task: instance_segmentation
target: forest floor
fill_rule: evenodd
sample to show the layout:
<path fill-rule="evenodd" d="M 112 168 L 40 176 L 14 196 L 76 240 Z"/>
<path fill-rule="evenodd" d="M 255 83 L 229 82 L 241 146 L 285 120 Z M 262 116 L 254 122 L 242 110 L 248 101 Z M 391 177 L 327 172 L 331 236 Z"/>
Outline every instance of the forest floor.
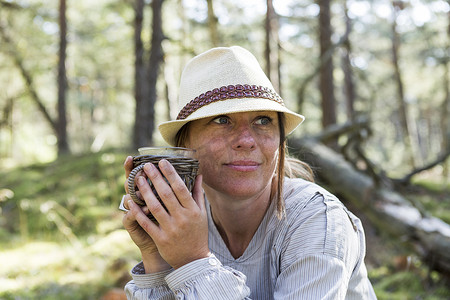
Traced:
<path fill-rule="evenodd" d="M 139 253 L 121 224 L 122 214 L 117 207 L 123 193 L 124 178 L 122 164 L 125 157 L 124 152 L 111 151 L 100 153 L 62 158 L 54 162 L 0 170 L 0 299 L 124 299 L 123 287 L 130 278 L 129 269 L 139 261 Z M 354 211 L 363 221 L 367 237 L 367 264 L 369 275 L 379 299 L 450 299 L 450 289 L 447 281 L 439 273 L 429 270 L 408 246 L 408 241 L 395 239 L 377 231 L 361 212 Z M 405 192 L 432 214 L 450 223 L 450 187 L 425 180 L 414 185 L 413 189 Z"/>

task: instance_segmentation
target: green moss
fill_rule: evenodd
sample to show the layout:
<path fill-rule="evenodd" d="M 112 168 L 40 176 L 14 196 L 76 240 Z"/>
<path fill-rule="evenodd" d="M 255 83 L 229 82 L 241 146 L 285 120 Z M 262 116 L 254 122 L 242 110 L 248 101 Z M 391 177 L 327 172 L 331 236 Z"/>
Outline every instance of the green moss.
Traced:
<path fill-rule="evenodd" d="M 450 225 L 450 183 L 437 181 L 435 182 L 428 180 L 423 179 L 414 181 L 414 185 L 409 188 L 406 192 L 407 198 L 412 199 L 416 203 L 420 203 L 423 207 L 427 213 L 431 214 L 431 215 L 441 219 Z"/>
<path fill-rule="evenodd" d="M 27 234 L 25 238 L 40 237 L 55 238 L 67 236 L 62 231 L 64 227 L 68 227 L 75 235 L 80 236 L 91 233 L 96 227 L 96 223 L 109 219 L 116 209 L 123 193 L 124 176 L 122 167 L 125 153 L 103 152 L 94 154 L 74 156 L 68 156 L 48 164 L 39 164 L 7 171 L 0 173 L 0 177 L 5 179 L 0 184 L 0 190 L 10 191 L 13 195 L 1 201 L 2 214 L 0 218 L 0 222 L 6 225 L 8 232 L 12 234 Z M 5 233 L 0 231 L 0 240 L 4 237 Z"/>

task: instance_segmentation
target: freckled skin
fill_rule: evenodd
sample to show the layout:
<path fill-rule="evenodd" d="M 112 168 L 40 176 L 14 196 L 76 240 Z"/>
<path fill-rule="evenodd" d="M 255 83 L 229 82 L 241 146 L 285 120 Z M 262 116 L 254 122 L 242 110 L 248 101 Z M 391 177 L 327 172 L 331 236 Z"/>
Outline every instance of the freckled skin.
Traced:
<path fill-rule="evenodd" d="M 279 129 L 277 112 L 260 112 L 256 111 L 230 114 L 222 116 L 197 120 L 190 124 L 187 146 L 196 149 L 198 158 L 200 162 L 200 172 L 203 176 L 203 183 L 206 192 L 211 191 L 237 200 L 244 199 L 260 194 L 264 190 L 270 188 L 271 180 L 274 175 L 277 163 L 279 142 Z"/>

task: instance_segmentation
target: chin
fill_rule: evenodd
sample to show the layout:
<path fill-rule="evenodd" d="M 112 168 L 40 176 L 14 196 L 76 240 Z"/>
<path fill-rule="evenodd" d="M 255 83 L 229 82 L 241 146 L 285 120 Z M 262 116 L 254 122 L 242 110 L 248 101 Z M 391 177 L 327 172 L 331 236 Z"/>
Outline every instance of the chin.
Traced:
<path fill-rule="evenodd" d="M 243 187 L 238 184 L 228 188 L 223 188 L 223 193 L 224 193 L 230 196 L 241 199 L 253 197 L 260 194 L 264 191 L 267 186 L 262 184 L 249 183 Z"/>

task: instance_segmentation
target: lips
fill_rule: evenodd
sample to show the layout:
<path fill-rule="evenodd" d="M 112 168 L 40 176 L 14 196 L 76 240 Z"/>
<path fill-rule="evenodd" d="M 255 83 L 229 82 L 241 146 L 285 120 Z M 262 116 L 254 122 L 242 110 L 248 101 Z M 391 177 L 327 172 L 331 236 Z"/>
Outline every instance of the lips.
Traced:
<path fill-rule="evenodd" d="M 254 171 L 259 168 L 260 163 L 254 161 L 248 160 L 240 160 L 236 161 L 233 161 L 229 163 L 228 163 L 224 165 L 234 170 L 244 172 L 249 172 Z"/>

